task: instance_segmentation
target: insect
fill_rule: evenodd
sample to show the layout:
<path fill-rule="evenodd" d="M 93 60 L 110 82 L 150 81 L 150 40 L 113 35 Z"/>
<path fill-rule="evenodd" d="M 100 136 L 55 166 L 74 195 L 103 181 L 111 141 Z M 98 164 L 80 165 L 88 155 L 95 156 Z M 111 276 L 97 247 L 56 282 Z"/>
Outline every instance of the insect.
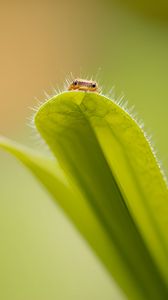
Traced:
<path fill-rule="evenodd" d="M 97 83 L 95 81 L 80 79 L 75 79 L 75 81 L 74 79 L 70 85 L 69 84 L 68 90 L 79 90 L 84 91 L 99 92 L 99 89 Z"/>

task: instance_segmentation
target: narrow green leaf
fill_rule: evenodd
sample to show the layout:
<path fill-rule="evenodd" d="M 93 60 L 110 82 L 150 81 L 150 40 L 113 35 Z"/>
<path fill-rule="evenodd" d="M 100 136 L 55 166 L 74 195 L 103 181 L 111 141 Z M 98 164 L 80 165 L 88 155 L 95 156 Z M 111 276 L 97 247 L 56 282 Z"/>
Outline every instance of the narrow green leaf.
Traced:
<path fill-rule="evenodd" d="M 40 108 L 35 117 L 35 123 L 41 135 L 45 140 L 61 166 L 63 173 L 55 160 L 44 157 L 40 158 L 33 153 L 3 140 L 0 140 L 0 146 L 5 148 L 12 153 L 28 166 L 52 194 L 96 252 L 109 271 L 125 292 L 129 299 L 147 299 L 155 300 L 168 298 L 168 272 L 166 267 L 168 259 L 166 226 L 168 207 L 168 190 L 156 160 L 147 141 L 143 132 L 132 118 L 114 102 L 98 94 L 78 92 L 66 92 L 56 96 L 47 102 Z"/>
<path fill-rule="evenodd" d="M 168 294 L 163 282 L 168 280 L 166 267 L 167 257 L 167 249 L 165 233 L 165 229 L 162 224 L 166 217 L 164 211 L 167 207 L 168 191 L 155 159 L 147 141 L 142 131 L 128 114 L 113 102 L 106 98 L 97 94 L 78 92 L 66 92 L 55 97 L 41 107 L 35 118 L 36 125 L 42 136 L 48 144 L 73 184 L 80 188 L 101 221 L 102 225 L 109 234 L 116 247 L 116 251 L 121 255 L 121 259 L 131 279 L 144 296 L 153 299 L 158 297 L 157 291 Z M 162 201 L 163 219 L 157 217 L 157 210 L 155 205 Z"/>
<path fill-rule="evenodd" d="M 94 211 L 91 210 L 85 198 L 81 194 L 75 187 L 72 189 L 55 159 L 53 159 L 43 156 L 39 153 L 19 144 L 1 136 L 0 139 L 0 147 L 13 155 L 27 167 L 30 169 L 30 170 L 39 180 L 46 188 L 71 220 L 73 221 L 79 231 L 85 238 L 88 242 L 97 255 L 105 265 L 109 272 L 114 268 L 119 270 L 118 274 L 121 275 L 122 265 L 120 267 L 120 262 L 115 265 L 115 261 L 113 261 L 113 254 L 114 250 L 109 237 L 106 231 L 102 228 L 101 224 L 95 215 Z M 121 276 L 121 282 L 123 280 L 123 285 L 128 282 L 124 273 L 122 278 Z"/>

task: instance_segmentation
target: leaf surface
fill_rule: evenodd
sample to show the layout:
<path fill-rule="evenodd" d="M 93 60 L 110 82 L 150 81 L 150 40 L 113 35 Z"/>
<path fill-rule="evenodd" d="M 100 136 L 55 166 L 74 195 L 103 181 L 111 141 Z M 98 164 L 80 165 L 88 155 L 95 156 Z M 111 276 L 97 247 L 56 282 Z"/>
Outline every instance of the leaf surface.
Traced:
<path fill-rule="evenodd" d="M 19 158 L 24 164 L 28 166 L 47 188 L 77 227 L 130 299 L 168 299 L 168 290 L 167 286 L 168 276 L 167 264 L 168 260 L 168 239 L 166 230 L 168 211 L 168 193 L 167 186 L 155 157 L 143 132 L 130 115 L 114 102 L 99 94 L 78 92 L 65 92 L 54 97 L 40 107 L 35 117 L 35 123 L 38 130 L 59 162 L 59 166 L 54 159 L 37 156 L 22 148 L 1 139 L 0 145 Z"/>

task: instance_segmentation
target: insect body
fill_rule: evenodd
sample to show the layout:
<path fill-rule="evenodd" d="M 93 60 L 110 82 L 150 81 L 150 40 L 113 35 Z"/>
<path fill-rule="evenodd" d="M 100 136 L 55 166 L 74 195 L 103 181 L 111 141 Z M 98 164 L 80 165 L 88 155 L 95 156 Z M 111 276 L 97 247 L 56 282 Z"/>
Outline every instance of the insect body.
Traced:
<path fill-rule="evenodd" d="M 82 79 L 77 79 L 73 80 L 73 81 L 68 88 L 68 90 L 79 90 L 84 91 L 99 92 L 98 86 L 96 82 L 95 81 L 91 81 Z"/>

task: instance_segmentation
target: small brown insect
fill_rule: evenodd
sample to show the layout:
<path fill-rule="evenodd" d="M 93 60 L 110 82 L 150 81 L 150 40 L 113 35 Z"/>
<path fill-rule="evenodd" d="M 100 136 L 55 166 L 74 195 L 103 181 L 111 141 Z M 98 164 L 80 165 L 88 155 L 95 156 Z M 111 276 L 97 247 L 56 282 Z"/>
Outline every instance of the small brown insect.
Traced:
<path fill-rule="evenodd" d="M 99 92 L 98 86 L 96 82 L 95 81 L 80 79 L 77 79 L 73 80 L 73 81 L 68 88 L 68 90 L 79 90 L 84 91 Z"/>

